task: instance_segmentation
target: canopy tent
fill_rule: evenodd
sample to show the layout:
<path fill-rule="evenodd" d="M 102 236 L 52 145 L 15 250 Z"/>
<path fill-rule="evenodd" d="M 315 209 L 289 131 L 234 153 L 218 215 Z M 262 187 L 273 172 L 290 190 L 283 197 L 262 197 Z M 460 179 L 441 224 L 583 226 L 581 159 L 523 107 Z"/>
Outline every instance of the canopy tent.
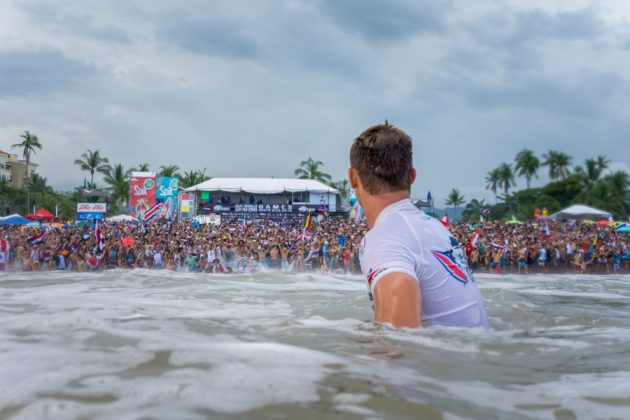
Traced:
<path fill-rule="evenodd" d="M 571 206 L 551 215 L 550 218 L 557 220 L 581 220 L 588 219 L 597 220 L 610 219 L 613 215 L 611 213 L 584 205 L 577 204 Z"/>
<path fill-rule="evenodd" d="M 17 214 L 16 214 L 11 215 L 6 217 L 0 218 L 0 225 L 26 225 L 32 222 L 32 221 L 25 218 Z"/>
<path fill-rule="evenodd" d="M 132 216 L 124 214 L 121 214 L 107 218 L 107 221 L 116 223 L 119 222 L 138 222 L 138 219 Z"/>
<path fill-rule="evenodd" d="M 47 209 L 42 208 L 32 214 L 28 214 L 24 216 L 26 218 L 30 220 L 43 221 L 51 221 L 56 219 L 56 216 L 55 216 L 46 210 Z"/>
<path fill-rule="evenodd" d="M 260 178 L 213 178 L 209 180 L 185 189 L 186 192 L 201 191 L 206 191 L 245 192 L 253 194 L 277 194 L 285 192 L 303 192 L 326 193 L 337 193 L 339 191 L 319 181 L 307 179 Z"/>
<path fill-rule="evenodd" d="M 628 224 L 622 224 L 615 229 L 616 232 L 625 233 L 630 233 L 630 225 Z"/>
<path fill-rule="evenodd" d="M 522 221 L 518 220 L 513 216 L 512 219 L 504 223 L 508 224 L 521 225 L 524 223 Z"/>

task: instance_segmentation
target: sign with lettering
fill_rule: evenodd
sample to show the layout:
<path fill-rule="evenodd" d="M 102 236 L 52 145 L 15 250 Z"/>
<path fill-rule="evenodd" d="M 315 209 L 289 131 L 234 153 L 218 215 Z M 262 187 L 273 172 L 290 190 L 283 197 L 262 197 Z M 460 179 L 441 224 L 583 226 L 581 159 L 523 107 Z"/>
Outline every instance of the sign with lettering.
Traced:
<path fill-rule="evenodd" d="M 137 173 L 133 173 L 130 180 L 129 214 L 143 221 L 144 214 L 156 204 L 156 178 L 154 173 L 142 172 Z"/>
<path fill-rule="evenodd" d="M 105 203 L 77 203 L 77 213 L 84 213 L 82 212 L 91 213 L 105 213 L 107 210 L 107 204 Z"/>

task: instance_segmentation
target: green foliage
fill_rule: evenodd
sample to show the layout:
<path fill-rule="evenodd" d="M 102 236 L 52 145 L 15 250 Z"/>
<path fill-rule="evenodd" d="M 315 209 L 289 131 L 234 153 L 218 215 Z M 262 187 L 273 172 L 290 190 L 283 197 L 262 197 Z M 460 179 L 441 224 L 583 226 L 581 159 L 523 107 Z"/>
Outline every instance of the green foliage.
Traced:
<path fill-rule="evenodd" d="M 75 159 L 74 164 L 79 166 L 81 170 L 89 172 L 91 176 L 90 181 L 91 184 L 94 184 L 94 173 L 99 172 L 104 174 L 108 171 L 109 167 L 109 163 L 107 158 L 102 156 L 98 150 L 93 151 L 88 148 L 88 151 L 82 154 L 80 159 Z"/>
<path fill-rule="evenodd" d="M 130 179 L 133 168 L 125 170 L 121 164 L 117 164 L 112 167 L 108 167 L 104 177 L 104 182 L 111 188 L 110 207 L 113 212 L 117 213 L 121 211 L 126 212 L 126 205 L 129 197 Z"/>
<path fill-rule="evenodd" d="M 351 187 L 348 180 L 347 179 L 343 179 L 335 182 L 330 183 L 330 186 L 338 190 L 342 201 L 345 203 L 348 199 Z"/>
<path fill-rule="evenodd" d="M 573 158 L 564 153 L 557 151 L 553 150 L 549 150 L 543 157 L 543 161 L 542 166 L 547 166 L 549 169 L 549 178 L 553 181 L 560 179 L 565 179 L 571 174 L 569 169 L 572 159 Z"/>
<path fill-rule="evenodd" d="M 531 150 L 525 149 L 516 155 L 515 162 L 515 168 L 519 176 L 525 177 L 527 186 L 529 190 L 532 177 L 537 177 L 537 172 L 540 166 L 540 161 Z"/>
<path fill-rule="evenodd" d="M 310 156 L 307 160 L 300 162 L 300 167 L 295 170 L 294 173 L 295 176 L 300 179 L 311 179 L 320 181 L 327 184 L 331 182 L 332 178 L 330 175 L 321 171 L 320 167 L 324 165 L 322 161 L 315 161 Z"/>
<path fill-rule="evenodd" d="M 467 222 L 475 222 L 480 220 L 481 214 L 483 210 L 489 207 L 485 200 L 480 201 L 476 199 L 472 199 L 465 207 L 462 216 L 462 221 Z"/>
<path fill-rule="evenodd" d="M 180 168 L 176 165 L 170 165 L 164 166 L 160 166 L 160 170 L 158 174 L 158 176 L 165 177 L 175 177 L 179 178 L 180 176 L 179 172 Z"/>
<path fill-rule="evenodd" d="M 199 170 L 185 172 L 183 176 L 180 180 L 180 188 L 184 189 L 198 184 L 211 179 L 212 178 L 206 175 L 206 168 L 204 168 L 203 171 Z"/>

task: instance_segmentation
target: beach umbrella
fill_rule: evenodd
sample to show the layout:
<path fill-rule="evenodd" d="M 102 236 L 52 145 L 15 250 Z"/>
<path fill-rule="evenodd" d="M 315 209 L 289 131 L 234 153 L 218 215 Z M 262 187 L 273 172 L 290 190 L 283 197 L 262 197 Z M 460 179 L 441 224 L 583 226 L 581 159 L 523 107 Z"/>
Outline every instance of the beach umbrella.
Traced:
<path fill-rule="evenodd" d="M 581 222 L 582 224 L 591 225 L 595 223 L 593 220 L 588 220 L 589 219 L 585 220 L 582 220 Z"/>
<path fill-rule="evenodd" d="M 603 226 L 607 226 L 611 223 L 607 220 L 600 220 L 595 223 L 598 225 Z"/>

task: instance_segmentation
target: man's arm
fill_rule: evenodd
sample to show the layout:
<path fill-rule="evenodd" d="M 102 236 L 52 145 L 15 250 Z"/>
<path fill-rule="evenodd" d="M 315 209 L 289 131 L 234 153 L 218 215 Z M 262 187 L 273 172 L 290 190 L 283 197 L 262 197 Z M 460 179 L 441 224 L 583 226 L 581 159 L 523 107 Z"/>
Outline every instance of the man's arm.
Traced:
<path fill-rule="evenodd" d="M 393 272 L 382 277 L 374 287 L 374 295 L 375 317 L 375 322 L 389 323 L 398 328 L 419 328 L 421 319 L 421 297 L 419 285 L 416 279 L 408 274 L 397 272 Z"/>

